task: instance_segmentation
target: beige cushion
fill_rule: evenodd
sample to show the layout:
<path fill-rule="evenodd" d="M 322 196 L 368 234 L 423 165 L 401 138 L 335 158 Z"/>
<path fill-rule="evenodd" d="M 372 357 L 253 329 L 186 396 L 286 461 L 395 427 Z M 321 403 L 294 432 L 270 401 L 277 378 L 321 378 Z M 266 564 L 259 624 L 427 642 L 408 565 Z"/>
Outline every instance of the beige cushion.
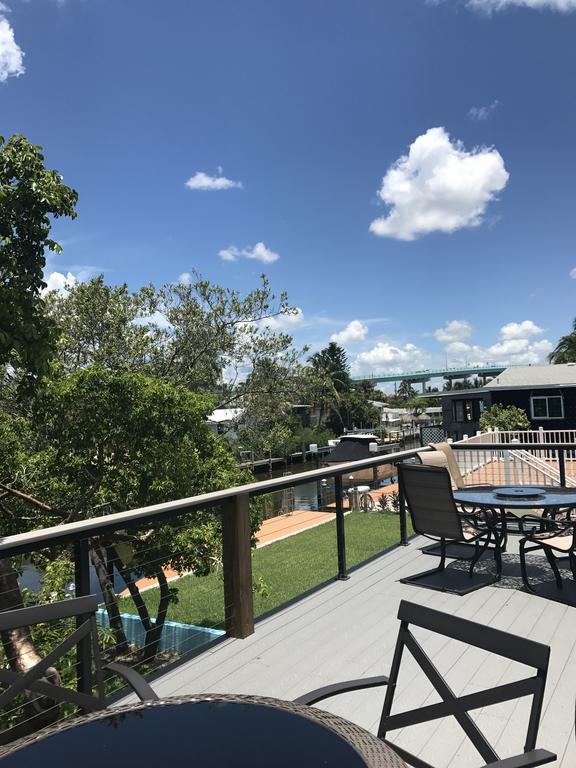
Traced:
<path fill-rule="evenodd" d="M 439 467 L 448 468 L 448 461 L 444 453 L 439 451 L 434 451 L 418 452 L 417 454 L 421 461 L 425 465 Z"/>

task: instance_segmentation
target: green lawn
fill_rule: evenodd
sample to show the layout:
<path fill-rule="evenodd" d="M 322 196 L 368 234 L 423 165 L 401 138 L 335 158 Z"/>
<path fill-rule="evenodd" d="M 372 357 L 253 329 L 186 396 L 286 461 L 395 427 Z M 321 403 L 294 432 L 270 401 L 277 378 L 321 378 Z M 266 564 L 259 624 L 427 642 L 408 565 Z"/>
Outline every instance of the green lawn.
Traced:
<path fill-rule="evenodd" d="M 313 587 L 335 576 L 337 572 L 336 529 L 334 520 L 322 525 L 253 551 L 253 570 L 255 586 L 255 615 L 259 616 Z M 178 587 L 178 603 L 170 607 L 168 618 L 174 621 L 212 627 L 222 627 L 224 617 L 223 594 L 223 582 L 220 574 L 213 573 L 205 577 L 184 577 L 171 584 Z M 399 541 L 399 517 L 389 513 L 369 513 L 355 512 L 346 516 L 346 541 L 347 563 L 349 567 L 365 560 Z M 143 592 L 143 596 L 154 616 L 157 607 L 158 595 L 157 588 Z M 137 613 L 131 599 L 123 599 L 121 603 L 121 611 L 129 613 Z"/>

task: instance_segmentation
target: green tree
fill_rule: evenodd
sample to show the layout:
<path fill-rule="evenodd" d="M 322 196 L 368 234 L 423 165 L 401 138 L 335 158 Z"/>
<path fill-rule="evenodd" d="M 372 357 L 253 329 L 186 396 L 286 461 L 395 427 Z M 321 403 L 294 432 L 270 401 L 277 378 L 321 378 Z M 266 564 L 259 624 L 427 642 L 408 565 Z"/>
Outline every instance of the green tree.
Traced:
<path fill-rule="evenodd" d="M 3 501 L 4 535 L 163 502 L 235 485 L 247 479 L 224 444 L 209 429 L 205 418 L 212 409 L 211 398 L 139 373 L 108 371 L 98 365 L 46 380 L 33 401 L 29 425 L 31 444 L 13 470 L 8 490 L 21 491 L 42 503 L 31 508 L 21 496 L 13 495 Z M 179 573 L 190 571 L 203 576 L 219 561 L 221 548 L 220 517 L 211 510 L 179 515 L 177 522 L 149 525 L 145 532 L 128 533 L 92 541 L 90 556 L 99 578 L 119 651 L 128 649 L 109 572 L 112 565 L 125 577 L 146 632 L 146 656 L 154 656 L 170 604 L 177 594 L 168 584 L 163 570 L 167 565 Z M 161 602 L 154 623 L 139 595 L 135 580 L 142 576 L 158 578 Z M 253 531 L 257 530 L 259 519 L 256 511 L 253 516 Z M 13 425 L 13 432 L 22 425 L 17 421 Z"/>
<path fill-rule="evenodd" d="M 574 362 L 576 362 L 576 317 L 572 324 L 572 331 L 568 334 L 560 338 L 554 350 L 548 356 L 549 362 L 555 364 L 564 364 Z"/>
<path fill-rule="evenodd" d="M 412 400 L 418 395 L 408 380 L 402 380 L 397 390 L 397 396 L 401 401 L 405 401 Z"/>
<path fill-rule="evenodd" d="M 108 286 L 101 275 L 84 283 L 78 282 L 64 292 L 50 291 L 46 298 L 47 311 L 60 330 L 57 343 L 58 358 L 65 372 L 70 372 L 95 364 L 100 365 L 109 370 L 150 371 L 153 352 L 156 346 L 164 342 L 163 331 L 148 320 L 149 302 L 155 294 L 155 288 L 145 288 L 131 293 L 126 285 Z"/>
<path fill-rule="evenodd" d="M 346 429 L 361 428 L 374 428 L 379 425 L 380 419 L 380 412 L 378 408 L 372 404 L 365 388 L 361 383 L 354 383 L 349 391 L 342 395 L 339 406 L 339 415 Z"/>
<path fill-rule="evenodd" d="M 54 325 L 45 316 L 42 291 L 46 286 L 43 277 L 46 250 L 60 252 L 60 245 L 50 237 L 51 219 L 66 216 L 75 218 L 76 192 L 62 183 L 62 178 L 57 171 L 46 169 L 41 148 L 33 145 L 19 134 L 6 141 L 0 136 L 0 365 L 9 365 L 27 377 L 34 377 L 45 373 L 54 349 Z"/>
<path fill-rule="evenodd" d="M 488 429 L 497 429 L 501 431 L 507 431 L 526 430 L 530 428 L 530 421 L 525 410 L 515 406 L 504 406 L 500 404 L 495 404 L 484 411 L 480 417 L 480 427 L 483 432 L 488 431 Z"/>
<path fill-rule="evenodd" d="M 312 355 L 309 359 L 310 369 L 308 373 L 308 379 L 310 391 L 314 398 L 314 404 L 318 409 L 318 428 L 321 429 L 325 423 L 336 433 L 340 433 L 345 425 L 339 406 L 344 394 L 350 392 L 352 384 L 345 350 L 334 342 L 330 342 L 327 347 Z"/>

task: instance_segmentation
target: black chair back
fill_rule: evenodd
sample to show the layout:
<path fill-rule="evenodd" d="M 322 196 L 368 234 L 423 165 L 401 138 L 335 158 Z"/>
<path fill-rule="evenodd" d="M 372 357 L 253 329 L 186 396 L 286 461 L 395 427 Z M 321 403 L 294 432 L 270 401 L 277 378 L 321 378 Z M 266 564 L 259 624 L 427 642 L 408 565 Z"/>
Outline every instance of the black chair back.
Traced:
<path fill-rule="evenodd" d="M 407 502 L 414 530 L 418 534 L 458 540 L 463 540 L 462 522 L 454 501 L 449 473 L 446 468 L 413 464 L 398 463 L 400 490 Z"/>
<path fill-rule="evenodd" d="M 535 749 L 548 667 L 550 651 L 548 646 L 489 627 L 406 601 L 401 601 L 398 616 L 401 622 L 378 733 L 379 737 L 385 740 L 388 731 L 435 720 L 448 716 L 455 718 L 486 763 L 498 761 L 498 755 L 469 715 L 469 711 L 527 696 L 532 696 L 524 749 L 525 753 Z M 510 683 L 501 684 L 482 691 L 457 697 L 442 677 L 411 631 L 410 626 L 421 628 L 459 641 L 535 669 L 535 675 Z M 404 648 L 410 652 L 441 698 L 443 702 L 396 714 L 391 713 Z M 421 768 L 430 768 L 429 764 L 389 741 L 394 749 L 409 765 Z"/>
<path fill-rule="evenodd" d="M 47 713 L 42 711 L 48 706 L 56 717 L 61 703 L 74 704 L 83 711 L 95 711 L 106 707 L 106 703 L 95 613 L 98 607 L 97 597 L 91 595 L 48 604 L 0 612 L 0 632 L 5 633 L 15 629 L 26 628 L 27 632 L 31 626 L 72 618 L 77 619 L 75 630 L 39 662 L 24 673 L 8 669 L 0 669 L 0 683 L 4 689 L 0 694 L 0 708 L 5 707 L 19 697 L 25 695 L 29 703 L 38 702 L 38 721 L 44 720 Z M 54 676 L 50 673 L 57 661 L 82 642 L 89 642 L 94 669 L 92 679 L 87 682 L 86 691 L 96 690 L 96 695 L 77 691 L 53 682 Z M 0 732 L 0 744 L 4 744 L 35 728 L 30 722 L 27 728 L 18 725 Z"/>

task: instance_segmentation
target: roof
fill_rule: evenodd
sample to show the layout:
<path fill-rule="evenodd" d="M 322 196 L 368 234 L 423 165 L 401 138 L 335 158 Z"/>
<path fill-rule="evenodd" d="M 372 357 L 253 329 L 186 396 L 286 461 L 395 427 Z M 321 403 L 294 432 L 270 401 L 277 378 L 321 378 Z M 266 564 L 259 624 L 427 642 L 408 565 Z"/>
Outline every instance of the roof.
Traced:
<path fill-rule="evenodd" d="M 576 363 L 568 363 L 569 364 L 548 365 L 516 366 L 508 368 L 484 386 L 486 390 L 491 391 L 505 389 L 519 389 L 552 388 L 557 387 L 576 386 Z"/>

